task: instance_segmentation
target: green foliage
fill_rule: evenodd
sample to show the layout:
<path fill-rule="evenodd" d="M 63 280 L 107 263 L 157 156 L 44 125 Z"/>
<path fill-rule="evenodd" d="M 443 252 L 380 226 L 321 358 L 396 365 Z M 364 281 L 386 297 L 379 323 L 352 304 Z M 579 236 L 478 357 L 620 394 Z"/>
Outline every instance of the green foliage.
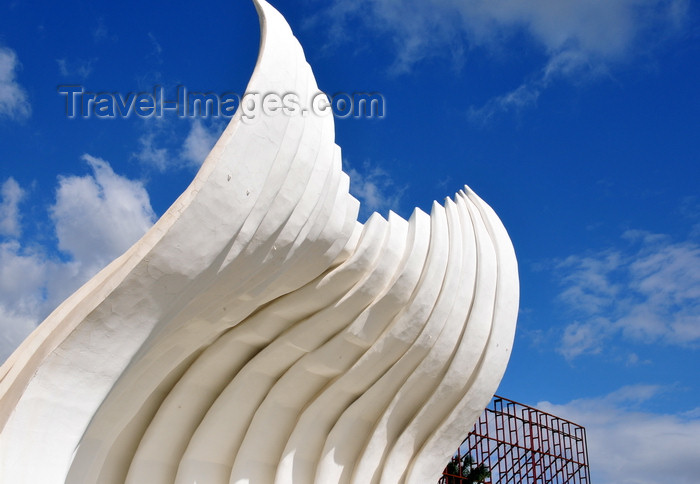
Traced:
<path fill-rule="evenodd" d="M 486 466 L 482 463 L 477 465 L 471 455 L 467 454 L 460 460 L 454 457 L 446 467 L 446 473 L 452 475 L 446 476 L 445 484 L 478 484 L 483 482 L 490 477 L 490 472 Z"/>

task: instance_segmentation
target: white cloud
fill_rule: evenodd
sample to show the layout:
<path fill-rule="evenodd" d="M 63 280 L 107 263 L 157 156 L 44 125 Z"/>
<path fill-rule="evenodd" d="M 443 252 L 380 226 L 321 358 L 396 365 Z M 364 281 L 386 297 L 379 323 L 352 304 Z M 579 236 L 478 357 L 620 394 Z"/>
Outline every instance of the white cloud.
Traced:
<path fill-rule="evenodd" d="M 397 187 L 388 173 L 376 165 L 372 166 L 369 162 L 365 162 L 360 170 L 346 165 L 345 170 L 348 174 L 350 178 L 350 192 L 361 202 L 361 215 L 367 217 L 373 212 L 379 212 L 385 215 L 390 210 L 398 211 L 400 200 L 405 188 Z"/>
<path fill-rule="evenodd" d="M 85 154 L 83 158 L 91 168 L 92 175 L 59 177 L 55 203 L 48 209 L 58 238 L 58 248 L 71 257 L 67 260 L 53 255 L 52 248 L 29 242 L 22 243 L 18 240 L 6 240 L 0 244 L 0 361 L 4 360 L 22 340 L 52 309 L 104 266 L 122 253 L 142 236 L 156 220 L 148 196 L 142 183 L 128 179 L 115 173 L 106 161 Z"/>
<path fill-rule="evenodd" d="M 52 265 L 39 253 L 23 249 L 17 241 L 7 241 L 0 244 L 0 362 L 4 361 L 14 349 L 34 328 L 45 310 L 45 299 L 42 292 Z"/>
<path fill-rule="evenodd" d="M 148 195 L 142 183 L 115 174 L 107 162 L 87 154 L 82 157 L 89 165 L 94 174 L 81 177 L 73 176 L 60 178 L 55 203 L 50 209 L 52 219 L 55 225 L 59 249 L 71 255 L 74 259 L 91 268 L 100 268 L 120 254 L 137 240 L 155 222 L 155 215 L 151 207 Z"/>
<path fill-rule="evenodd" d="M 0 187 L 0 236 L 5 236 L 18 237 L 21 232 L 20 216 L 18 208 L 19 204 L 25 196 L 25 192 L 13 178 L 8 178 Z"/>
<path fill-rule="evenodd" d="M 443 43 L 450 37 L 458 36 L 472 45 L 492 45 L 501 43 L 519 31 L 523 31 L 553 56 L 565 51 L 581 53 L 590 58 L 615 58 L 626 55 L 647 28 L 660 26 L 669 29 L 681 22 L 689 4 L 686 0 L 504 0 L 496 2 L 489 0 L 359 0 L 350 7 L 345 3 L 336 0 L 329 12 L 342 20 L 356 14 L 371 19 L 375 26 L 393 32 L 397 46 L 405 46 L 412 54 L 403 56 L 406 62 L 414 62 L 434 53 L 424 51 Z"/>
<path fill-rule="evenodd" d="M 662 395 L 667 389 L 652 385 L 635 385 L 622 388 L 604 397 L 580 399 L 561 405 L 544 402 L 537 404 L 538 408 L 582 425 L 586 428 L 592 481 L 598 484 L 655 484 L 665 482 L 677 484 L 696 484 L 700 470 L 700 419 L 695 408 L 679 414 L 661 414 L 646 412 L 639 409 L 647 402 Z"/>
<path fill-rule="evenodd" d="M 31 107 L 28 101 L 26 91 L 19 85 L 15 79 L 15 73 L 20 65 L 15 52 L 8 48 L 0 47 L 0 117 L 4 116 L 13 119 L 19 120 L 28 118 L 31 113 Z"/>
<path fill-rule="evenodd" d="M 358 0 L 352 3 L 335 0 L 323 15 L 336 24 L 332 30 L 344 29 L 351 18 L 359 18 L 372 29 L 390 35 L 397 51 L 396 61 L 392 69 L 399 72 L 410 70 L 414 64 L 426 58 L 445 55 L 462 58 L 465 48 L 481 47 L 501 52 L 516 35 L 522 33 L 539 47 L 547 59 L 542 68 L 532 73 L 529 79 L 510 92 L 496 97 L 480 108 L 473 108 L 470 113 L 471 118 L 487 119 L 499 111 L 517 110 L 533 105 L 542 91 L 556 78 L 595 74 L 606 71 L 605 65 L 627 59 L 640 44 L 646 47 L 659 41 L 682 26 L 688 7 L 688 0 L 433 0 Z"/>
<path fill-rule="evenodd" d="M 14 311 L 0 303 L 0 364 L 6 360 L 12 353 L 17 346 L 33 331 L 37 324 L 38 317 L 33 311 L 29 314 L 18 311 Z"/>
<path fill-rule="evenodd" d="M 0 246 L 0 304 L 6 307 L 10 306 L 23 313 L 31 312 L 39 299 L 37 290 L 41 287 L 46 275 L 46 267 L 45 260 L 41 254 L 27 250 L 23 250 L 18 241 L 5 241 Z"/>
<path fill-rule="evenodd" d="M 207 129 L 200 119 L 195 119 L 192 123 L 188 134 L 183 144 L 183 148 L 181 154 L 182 158 L 193 166 L 199 167 L 211 150 L 218 139 L 222 130 L 220 126 L 215 124 L 211 126 Z"/>
<path fill-rule="evenodd" d="M 613 326 L 609 320 L 605 318 L 594 318 L 584 322 L 576 321 L 567 325 L 564 329 L 559 350 L 567 359 L 572 359 L 583 354 L 598 354 L 602 351 L 604 344 L 613 332 Z"/>
<path fill-rule="evenodd" d="M 569 359 L 587 353 L 597 353 L 614 336 L 620 336 L 628 341 L 647 343 L 659 342 L 672 345 L 695 346 L 700 340 L 700 245 L 692 241 L 676 242 L 665 236 L 636 231 L 627 231 L 623 237 L 630 245 L 626 250 L 611 249 L 582 256 L 571 256 L 558 265 L 564 288 L 560 295 L 561 299 L 576 316 L 576 320 L 565 328 L 560 352 Z"/>

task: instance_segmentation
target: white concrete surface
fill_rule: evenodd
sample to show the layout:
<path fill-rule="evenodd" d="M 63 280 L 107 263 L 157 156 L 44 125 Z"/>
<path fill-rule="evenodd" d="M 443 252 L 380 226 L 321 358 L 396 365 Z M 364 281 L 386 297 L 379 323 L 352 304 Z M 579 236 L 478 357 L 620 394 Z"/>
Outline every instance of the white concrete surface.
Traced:
<path fill-rule="evenodd" d="M 235 484 L 434 483 L 456 447 L 496 390 L 510 355 L 518 305 L 518 278 L 514 249 L 494 211 L 466 187 L 442 206 L 435 202 L 430 216 L 417 209 L 408 221 L 392 213 L 386 220 L 375 213 L 364 225 L 357 222 L 358 202 L 349 194 L 331 116 L 261 116 L 254 122 L 243 122 L 237 112 L 187 190 L 143 238 L 56 309 L 0 368 L 0 482 L 16 484 Z M 255 0 L 261 18 L 262 46 L 247 92 L 295 92 L 306 100 L 319 91 L 301 48 L 282 16 L 263 0 Z"/>

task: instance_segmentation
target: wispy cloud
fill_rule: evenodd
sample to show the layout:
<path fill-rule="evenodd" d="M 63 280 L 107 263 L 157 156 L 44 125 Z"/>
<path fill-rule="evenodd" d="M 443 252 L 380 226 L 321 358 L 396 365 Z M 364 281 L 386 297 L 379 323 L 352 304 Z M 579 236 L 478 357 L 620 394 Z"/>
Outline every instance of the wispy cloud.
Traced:
<path fill-rule="evenodd" d="M 588 445 L 593 482 L 601 484 L 655 484 L 661 482 L 672 482 L 680 484 L 694 484 L 700 472 L 700 421 L 696 408 L 677 414 L 660 414 L 643 411 L 644 404 L 661 397 L 669 389 L 655 385 L 634 385 L 625 387 L 603 397 L 574 400 L 565 404 L 555 404 L 548 402 L 539 402 L 537 407 L 582 425 L 586 427 Z"/>
<path fill-rule="evenodd" d="M 516 35 L 525 34 L 546 56 L 544 65 L 511 91 L 495 98 L 478 108 L 472 108 L 470 115 L 473 119 L 488 119 L 500 111 L 518 110 L 533 105 L 539 96 L 555 79 L 570 78 L 585 72 L 589 75 L 607 71 L 606 66 L 627 59 L 641 44 L 646 48 L 682 27 L 688 6 L 688 0 L 568 0 L 501 0 L 359 0 L 351 3 L 334 0 L 324 12 L 325 18 L 335 23 L 333 31 L 355 27 L 358 21 L 371 30 L 390 35 L 397 53 L 393 71 L 406 72 L 423 59 L 439 56 L 460 56 L 474 47 L 501 51 Z"/>
<path fill-rule="evenodd" d="M 661 343 L 673 345 L 694 346 L 700 341 L 700 244 L 692 240 L 677 243 L 669 237 L 640 231 L 628 231 L 622 236 L 627 245 L 624 249 L 610 249 L 589 254 L 571 256 L 557 265 L 563 288 L 560 297 L 577 319 L 565 327 L 559 352 L 569 359 L 583 354 L 600 352 L 611 338 L 616 336 L 638 343 Z"/>
<path fill-rule="evenodd" d="M 148 36 L 151 47 L 151 49 L 147 57 L 154 59 L 158 64 L 162 64 L 162 56 L 163 50 L 162 46 L 155 36 L 152 32 L 148 32 Z"/>
<path fill-rule="evenodd" d="M 70 77 L 76 79 L 84 80 L 93 72 L 93 67 L 94 59 L 88 60 L 80 60 L 70 61 L 64 58 L 56 59 L 60 74 L 64 77 Z"/>
<path fill-rule="evenodd" d="M 373 165 L 366 161 L 358 168 L 346 164 L 345 170 L 348 174 L 350 178 L 350 191 L 360 202 L 360 216 L 366 219 L 374 212 L 379 212 L 385 215 L 390 210 L 398 211 L 402 195 L 406 188 L 397 186 L 389 174 L 379 166 Z"/>
<path fill-rule="evenodd" d="M 104 18 L 100 17 L 97 20 L 96 24 L 93 29 L 92 32 L 95 43 L 99 43 L 106 40 L 113 42 L 117 40 L 117 35 L 110 32 L 105 23 Z"/>
<path fill-rule="evenodd" d="M 16 72 L 20 66 L 16 53 L 12 50 L 4 47 L 0 47 L 0 118 L 5 117 L 12 119 L 19 120 L 25 119 L 29 117 L 31 113 L 31 109 L 26 92 L 16 80 Z"/>
<path fill-rule="evenodd" d="M 215 118 L 206 123 L 199 119 L 194 119 L 190 122 L 187 134 L 183 135 L 181 131 L 182 125 L 178 119 L 159 118 L 143 120 L 144 130 L 138 141 L 140 149 L 132 154 L 141 163 L 160 172 L 173 169 L 192 168 L 198 168 L 204 160 L 224 129 L 228 120 Z"/>
<path fill-rule="evenodd" d="M 4 360 L 30 331 L 62 300 L 109 262 L 122 253 L 142 236 L 155 221 L 155 215 L 151 207 L 148 194 L 141 182 L 128 179 L 115 173 L 106 161 L 86 154 L 82 158 L 90 167 L 92 173 L 82 176 L 66 176 L 59 178 L 55 202 L 47 208 L 58 240 L 58 249 L 65 255 L 59 256 L 55 248 L 32 241 L 20 240 L 18 231 L 7 234 L 0 242 L 0 361 Z M 4 184 L 11 187 L 10 193 L 15 193 L 22 188 Z"/>
<path fill-rule="evenodd" d="M 540 96 L 551 84 L 560 79 L 577 77 L 578 79 L 595 77 L 608 70 L 603 62 L 593 62 L 591 58 L 580 51 L 572 50 L 565 50 L 552 56 L 544 67 L 532 77 L 526 80 L 519 86 L 511 91 L 491 99 L 480 107 L 471 106 L 468 111 L 468 117 L 473 121 L 483 123 L 490 121 L 496 116 L 503 113 L 512 112 L 516 113 L 536 105 Z"/>
<path fill-rule="evenodd" d="M 146 129 L 144 133 L 138 138 L 139 150 L 133 153 L 133 157 L 137 159 L 140 163 L 155 169 L 160 172 L 164 172 L 171 163 L 171 158 L 168 153 L 168 150 L 163 146 L 158 144 L 159 132 L 156 126 L 155 129 Z"/>
<path fill-rule="evenodd" d="M 470 106 L 467 113 L 470 120 L 475 122 L 484 123 L 492 120 L 496 115 L 506 112 L 518 112 L 523 109 L 536 105 L 538 99 L 543 89 L 545 89 L 547 84 L 540 79 L 525 83 L 512 91 L 491 99 L 481 107 Z"/>
<path fill-rule="evenodd" d="M 213 147 L 223 130 L 223 123 L 212 123 L 208 128 L 200 119 L 195 119 L 192 123 L 188 134 L 184 141 L 181 153 L 181 157 L 191 165 L 198 168 L 202 163 Z"/>

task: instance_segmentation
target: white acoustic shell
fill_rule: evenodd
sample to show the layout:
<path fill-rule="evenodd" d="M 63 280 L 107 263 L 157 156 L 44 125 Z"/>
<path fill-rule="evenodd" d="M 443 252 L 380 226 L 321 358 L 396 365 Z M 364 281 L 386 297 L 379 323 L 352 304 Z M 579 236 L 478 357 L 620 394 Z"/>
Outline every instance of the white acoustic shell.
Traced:
<path fill-rule="evenodd" d="M 342 171 L 340 150 L 334 143 L 333 116 L 265 114 L 246 122 L 238 111 L 207 158 L 192 183 L 145 236 L 58 307 L 0 368 L 0 482 L 16 484 L 237 484 L 434 483 L 462 438 L 491 398 L 505 370 L 513 340 L 518 303 L 517 265 L 511 242 L 495 213 L 467 187 L 427 214 L 417 209 L 408 221 L 391 212 L 387 220 L 375 213 L 364 225 L 357 221 L 359 203 L 348 193 L 349 179 Z M 262 31 L 260 53 L 247 93 L 296 93 L 306 105 L 319 91 L 301 47 L 281 15 L 262 0 L 256 0 Z"/>

